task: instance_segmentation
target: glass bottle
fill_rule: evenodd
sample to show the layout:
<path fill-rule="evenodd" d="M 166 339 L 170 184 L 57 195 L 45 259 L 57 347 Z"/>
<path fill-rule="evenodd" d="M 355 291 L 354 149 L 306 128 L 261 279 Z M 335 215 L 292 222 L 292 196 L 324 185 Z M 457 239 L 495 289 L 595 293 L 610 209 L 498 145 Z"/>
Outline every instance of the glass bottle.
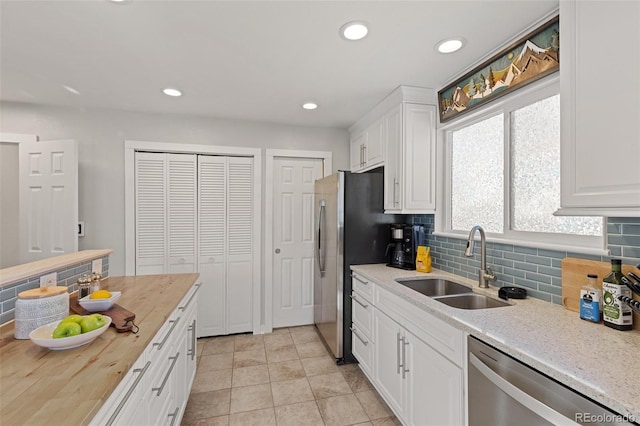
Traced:
<path fill-rule="evenodd" d="M 608 275 L 603 278 L 603 319 L 606 326 L 619 330 L 632 330 L 632 310 L 627 304 L 618 300 L 618 296 L 623 295 L 631 298 L 631 292 L 627 286 L 622 282 L 621 259 L 611 259 L 611 266 L 612 270 Z"/>

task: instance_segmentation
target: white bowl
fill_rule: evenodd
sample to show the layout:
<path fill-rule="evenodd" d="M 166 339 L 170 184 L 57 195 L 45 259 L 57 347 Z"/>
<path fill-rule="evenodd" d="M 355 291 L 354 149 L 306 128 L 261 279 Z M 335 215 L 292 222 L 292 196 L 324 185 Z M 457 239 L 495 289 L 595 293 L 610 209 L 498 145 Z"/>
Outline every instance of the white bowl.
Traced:
<path fill-rule="evenodd" d="M 98 312 L 105 311 L 111 308 L 120 297 L 122 292 L 113 291 L 110 298 L 96 299 L 90 299 L 90 295 L 83 298 L 79 300 L 79 304 L 85 309 L 90 312 Z"/>
<path fill-rule="evenodd" d="M 53 350 L 61 350 L 74 348 L 88 344 L 94 340 L 106 330 L 107 330 L 112 321 L 111 317 L 104 315 L 105 319 L 105 325 L 95 330 L 74 336 L 54 339 L 52 336 L 54 330 L 61 321 L 56 321 L 40 327 L 32 331 L 29 335 L 30 340 L 37 345 Z"/>

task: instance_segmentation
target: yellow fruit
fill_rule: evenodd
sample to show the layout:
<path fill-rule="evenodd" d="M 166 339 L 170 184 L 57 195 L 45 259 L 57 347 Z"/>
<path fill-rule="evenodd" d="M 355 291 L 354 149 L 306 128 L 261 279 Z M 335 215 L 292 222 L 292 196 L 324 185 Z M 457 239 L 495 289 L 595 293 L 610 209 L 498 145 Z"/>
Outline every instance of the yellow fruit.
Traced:
<path fill-rule="evenodd" d="M 90 295 L 90 299 L 102 299 L 109 298 L 111 297 L 111 293 L 109 291 L 105 290 L 97 290 Z"/>

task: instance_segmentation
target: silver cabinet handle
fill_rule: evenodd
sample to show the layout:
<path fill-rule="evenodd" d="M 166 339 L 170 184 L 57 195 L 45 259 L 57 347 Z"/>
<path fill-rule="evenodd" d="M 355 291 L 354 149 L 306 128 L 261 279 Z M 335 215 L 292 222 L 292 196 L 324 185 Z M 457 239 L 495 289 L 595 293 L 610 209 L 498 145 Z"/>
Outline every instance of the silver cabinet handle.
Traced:
<path fill-rule="evenodd" d="M 361 279 L 358 275 L 352 274 L 351 273 L 352 278 L 353 278 L 365 285 L 367 285 L 370 283 L 367 281 L 365 281 Z"/>
<path fill-rule="evenodd" d="M 119 403 L 115 410 L 108 420 L 106 424 L 108 426 L 112 425 L 120 412 L 129 399 L 146 372 L 152 362 L 149 361 L 148 360 L 142 369 L 134 369 L 133 372 L 139 374 L 134 381 L 122 399 Z"/>
<path fill-rule="evenodd" d="M 402 340 L 400 332 L 397 332 L 397 374 L 400 374 L 400 370 L 402 366 L 401 361 L 401 342 Z"/>
<path fill-rule="evenodd" d="M 193 360 L 196 354 L 196 344 L 197 346 L 196 337 L 196 319 L 194 319 L 191 326 L 189 326 L 188 331 L 191 332 L 192 347 L 187 352 L 187 356 L 191 356 L 191 360 Z"/>
<path fill-rule="evenodd" d="M 178 307 L 178 309 L 184 312 L 196 294 L 201 284 L 199 283 L 197 284 L 195 284 L 196 289 L 192 294 L 184 306 Z"/>
<path fill-rule="evenodd" d="M 358 303 L 361 306 L 366 309 L 370 305 L 365 304 L 360 301 L 352 294 L 350 294 L 350 298 L 354 301 Z"/>
<path fill-rule="evenodd" d="M 163 339 L 160 343 L 153 343 L 153 346 L 157 346 L 160 351 L 164 345 L 175 328 L 180 319 L 180 317 L 179 317 L 175 320 L 171 320 L 168 322 L 172 323 L 170 330 L 167 333 Z"/>
<path fill-rule="evenodd" d="M 366 346 L 367 346 L 369 342 L 363 339 L 357 332 L 353 327 L 350 327 L 350 329 L 355 336 Z"/>
<path fill-rule="evenodd" d="M 363 162 L 365 166 L 367 163 L 367 145 L 363 145 Z"/>
<path fill-rule="evenodd" d="M 397 198 L 397 193 L 399 193 L 399 190 L 397 192 L 396 189 L 397 188 L 399 189 L 399 183 L 397 179 L 398 178 L 394 178 L 394 190 L 393 192 L 394 196 L 393 201 L 394 205 L 399 204 L 399 202 Z"/>
<path fill-rule="evenodd" d="M 409 344 L 409 343 L 406 338 L 407 337 L 403 337 L 402 359 L 402 378 L 405 379 L 406 377 L 406 373 L 410 372 L 409 371 L 409 370 L 406 366 L 406 348 Z"/>
<path fill-rule="evenodd" d="M 174 357 L 169 357 L 169 359 L 173 361 L 172 362 L 160 386 L 161 387 L 158 387 L 152 388 L 152 392 L 157 392 L 156 396 L 160 396 L 164 388 L 179 357 L 180 353 L 178 351 Z"/>
<path fill-rule="evenodd" d="M 469 362 L 482 374 L 510 397 L 514 399 L 552 424 L 557 425 L 578 425 L 574 421 L 564 416 L 520 389 L 493 371 L 477 357 L 473 353 L 469 353 Z"/>
<path fill-rule="evenodd" d="M 179 411 L 180 407 L 178 406 L 173 413 L 172 413 L 167 416 L 171 418 L 170 426 L 173 426 L 177 418 L 177 415 Z"/>

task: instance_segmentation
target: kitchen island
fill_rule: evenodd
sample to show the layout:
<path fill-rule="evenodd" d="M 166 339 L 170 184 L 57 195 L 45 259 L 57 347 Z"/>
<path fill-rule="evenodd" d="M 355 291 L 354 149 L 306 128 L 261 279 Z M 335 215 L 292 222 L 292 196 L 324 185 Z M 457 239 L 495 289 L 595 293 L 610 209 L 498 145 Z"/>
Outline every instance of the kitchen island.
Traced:
<path fill-rule="evenodd" d="M 436 270 L 428 274 L 391 268 L 383 264 L 351 266 L 353 271 L 422 310 L 460 330 L 476 337 L 563 384 L 636 422 L 640 422 L 640 387 L 633 371 L 633 357 L 640 352 L 640 330 L 622 332 L 608 328 L 603 325 L 581 320 L 576 312 L 569 311 L 560 306 L 532 298 L 521 300 L 509 300 L 510 306 L 487 309 L 469 310 L 453 308 L 415 291 L 395 281 L 399 278 L 443 278 L 472 287 L 473 292 L 497 298 L 498 288 L 480 289 L 476 280 L 471 280 L 445 272 Z"/>
<path fill-rule="evenodd" d="M 13 322 L 4 325 L 0 330 L 0 422 L 5 425 L 63 425 L 88 424 L 101 408 L 177 307 L 181 300 L 194 285 L 200 274 L 172 274 L 123 277 L 110 277 L 102 281 L 102 289 L 123 292 L 117 304 L 136 314 L 135 323 L 139 328 L 138 334 L 118 333 L 111 327 L 90 344 L 78 348 L 59 351 L 52 351 L 35 345 L 29 340 L 15 340 Z"/>

